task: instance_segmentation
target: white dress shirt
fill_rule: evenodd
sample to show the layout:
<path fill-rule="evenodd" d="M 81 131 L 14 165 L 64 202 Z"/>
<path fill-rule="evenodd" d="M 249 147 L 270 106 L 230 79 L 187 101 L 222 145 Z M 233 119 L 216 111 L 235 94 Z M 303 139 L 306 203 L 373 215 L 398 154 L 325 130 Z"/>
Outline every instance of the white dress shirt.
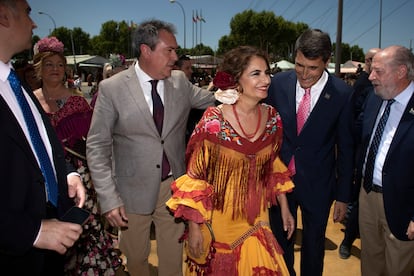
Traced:
<path fill-rule="evenodd" d="M 138 60 L 135 65 L 135 71 L 137 75 L 140 84 L 146 101 L 149 107 L 151 114 L 153 114 L 153 104 L 151 92 L 152 88 L 150 81 L 154 79 L 152 78 L 141 69 L 139 65 L 139 64 Z M 157 91 L 164 105 L 164 80 L 158 80 L 157 87 Z"/>
<path fill-rule="evenodd" d="M 40 168 L 40 163 L 35 152 L 25 120 L 19 104 L 13 91 L 7 78 L 8 78 L 10 71 L 12 68 L 11 64 L 5 64 L 0 61 L 0 94 L 6 102 L 15 116 L 25 135 L 39 164 Z M 38 127 L 39 131 L 44 143 L 49 156 L 50 160 L 54 160 L 53 158 L 51 145 L 41 115 L 39 111 L 35 105 L 32 100 L 23 87 L 22 89 L 31 109 Z M 56 172 L 53 161 L 51 163 L 56 175 Z"/>

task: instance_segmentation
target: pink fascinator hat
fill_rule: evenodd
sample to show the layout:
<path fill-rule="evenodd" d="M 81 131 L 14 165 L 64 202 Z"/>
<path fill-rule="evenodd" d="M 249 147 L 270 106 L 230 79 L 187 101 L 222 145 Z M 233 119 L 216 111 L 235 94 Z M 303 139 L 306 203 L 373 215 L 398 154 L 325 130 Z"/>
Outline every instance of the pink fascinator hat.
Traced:
<path fill-rule="evenodd" d="M 42 52 L 48 52 L 63 53 L 64 49 L 64 44 L 55 37 L 53 36 L 51 37 L 47 37 L 43 38 L 37 42 L 34 46 L 33 50 L 35 55 Z"/>

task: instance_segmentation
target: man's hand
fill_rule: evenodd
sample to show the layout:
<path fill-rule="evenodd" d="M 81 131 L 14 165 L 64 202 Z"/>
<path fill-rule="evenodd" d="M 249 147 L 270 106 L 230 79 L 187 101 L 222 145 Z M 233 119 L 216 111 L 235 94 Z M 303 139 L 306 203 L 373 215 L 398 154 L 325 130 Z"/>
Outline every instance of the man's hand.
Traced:
<path fill-rule="evenodd" d="M 128 227 L 128 219 L 126 215 L 125 209 L 122 205 L 121 207 L 116 208 L 106 213 L 105 214 L 106 219 L 107 219 L 111 226 L 116 227 L 120 227 L 120 228 L 124 227 Z"/>
<path fill-rule="evenodd" d="M 53 219 L 51 220 L 42 220 L 41 228 L 39 233 L 39 237 L 34 246 L 34 247 L 42 249 L 46 249 L 55 251 L 62 255 L 77 241 L 79 237 L 82 232 L 82 226 L 77 224 L 64 222 Z"/>
<path fill-rule="evenodd" d="M 344 220 L 347 211 L 347 207 L 348 203 L 347 203 L 336 201 L 334 207 L 333 220 L 336 224 L 336 222 L 340 222 Z"/>
<path fill-rule="evenodd" d="M 68 188 L 68 194 L 70 198 L 74 198 L 75 203 L 78 207 L 82 208 L 85 202 L 86 195 L 86 191 L 81 179 L 77 174 L 70 174 L 67 176 Z"/>

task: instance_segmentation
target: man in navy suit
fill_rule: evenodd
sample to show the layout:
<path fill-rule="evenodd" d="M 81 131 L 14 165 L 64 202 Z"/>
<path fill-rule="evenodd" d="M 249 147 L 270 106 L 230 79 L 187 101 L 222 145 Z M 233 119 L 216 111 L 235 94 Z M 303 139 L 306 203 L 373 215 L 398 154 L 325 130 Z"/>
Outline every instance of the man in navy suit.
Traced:
<path fill-rule="evenodd" d="M 276 74 L 273 78 L 269 91 L 267 102 L 276 107 L 281 116 L 283 124 L 283 141 L 281 151 L 281 158 L 290 169 L 295 186 L 294 191 L 288 195 L 288 199 L 292 213 L 297 219 L 297 207 L 301 208 L 303 229 L 302 236 L 300 275 L 322 275 L 324 255 L 325 232 L 332 203 L 336 200 L 333 215 L 334 222 L 340 222 L 345 216 L 347 204 L 350 198 L 353 172 L 353 148 L 351 103 L 352 89 L 343 81 L 329 74 L 326 70 L 332 51 L 332 46 L 329 35 L 319 30 L 308 29 L 296 40 L 295 51 L 295 70 Z M 294 246 L 295 238 L 287 241 L 278 207 L 272 207 L 270 214 L 272 230 L 285 252 L 284 257 L 291 275 L 296 275 L 294 269 Z M 297 114 L 301 102 L 310 87 L 310 107 L 307 113 L 308 117 L 299 133 L 297 127 Z"/>
<path fill-rule="evenodd" d="M 57 202 L 49 202 L 46 193 L 45 177 L 42 172 L 40 162 L 30 135 L 31 131 L 27 127 L 26 118 L 12 89 L 12 83 L 18 87 L 18 81 L 8 81 L 8 75 L 13 76 L 13 69 L 10 61 L 13 55 L 31 47 L 32 30 L 37 27 L 29 15 L 31 10 L 26 0 L 0 0 L 0 159 L 1 179 L 0 186 L 0 265 L 3 274 L 14 275 L 63 275 L 63 254 L 75 243 L 82 231 L 82 227 L 77 224 L 64 222 L 57 220 L 74 202 L 68 197 L 76 197 L 77 206 L 82 206 L 85 200 L 85 190 L 78 174 L 68 174 L 62 147 L 46 115 L 30 89 L 22 86 L 23 96 L 29 105 L 28 109 L 35 119 L 35 125 L 33 129 L 37 128 L 52 164 L 54 175 L 57 181 L 58 191 Z"/>
<path fill-rule="evenodd" d="M 362 123 L 362 147 L 359 155 L 357 169 L 357 180 L 361 187 L 359 201 L 359 218 L 361 242 L 361 259 L 362 275 L 414 275 L 414 158 L 414 58 L 414 54 L 408 49 L 401 46 L 391 46 L 377 53 L 374 57 L 372 63 L 372 71 L 369 77 L 374 87 L 375 93 L 370 93 L 367 100 Z M 386 111 L 386 104 L 390 102 L 389 116 L 387 120 L 380 119 Z M 382 134 L 377 135 L 377 129 L 383 129 Z M 372 150 L 374 144 L 378 145 L 378 150 Z"/>

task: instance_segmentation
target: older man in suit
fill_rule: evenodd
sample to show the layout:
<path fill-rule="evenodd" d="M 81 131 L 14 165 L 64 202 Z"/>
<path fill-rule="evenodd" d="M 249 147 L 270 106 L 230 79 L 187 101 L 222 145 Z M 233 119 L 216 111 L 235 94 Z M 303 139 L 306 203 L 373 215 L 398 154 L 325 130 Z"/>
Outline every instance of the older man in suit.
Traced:
<path fill-rule="evenodd" d="M 112 226 L 124 228 L 121 234 L 120 247 L 127 258 L 127 268 L 131 275 L 149 275 L 148 260 L 150 249 L 150 226 L 153 221 L 155 226 L 159 264 L 158 275 L 182 275 L 182 246 L 179 241 L 184 229 L 183 223 L 176 223 L 167 210 L 165 203 L 171 195 L 170 186 L 174 178 L 181 176 L 185 171 L 185 132 L 189 111 L 193 108 L 205 108 L 216 101 L 212 93 L 192 85 L 182 71 L 172 70 L 177 59 L 176 50 L 178 46 L 174 35 L 175 31 L 173 25 L 157 20 L 150 20 L 139 25 L 135 35 L 135 44 L 138 50 L 138 62 L 127 70 L 101 82 L 98 96 L 87 141 L 87 158 L 102 210 Z"/>
<path fill-rule="evenodd" d="M 288 166 L 293 176 L 295 188 L 288 198 L 292 213 L 296 217 L 298 207 L 301 208 L 303 229 L 302 238 L 300 275 L 322 275 L 324 255 L 325 232 L 332 202 L 336 200 L 333 217 L 335 222 L 341 221 L 344 217 L 351 190 L 353 171 L 353 149 L 351 105 L 352 88 L 340 79 L 328 74 L 326 70 L 331 54 L 331 43 L 329 35 L 319 30 L 306 30 L 297 40 L 295 47 L 295 70 L 276 74 L 273 79 L 270 87 L 267 102 L 276 107 L 281 116 L 283 123 L 283 141 L 281 151 L 281 158 Z M 271 209 L 270 217 L 272 229 L 285 252 L 284 256 L 291 275 L 295 275 L 294 266 L 294 239 L 288 241 L 282 228 L 283 224 L 280 219 L 280 210 L 276 207 Z"/>
<path fill-rule="evenodd" d="M 62 222 L 58 220 L 74 202 L 68 196 L 75 197 L 79 207 L 83 205 L 85 198 L 85 191 L 82 185 L 79 175 L 67 174 L 68 170 L 65 161 L 62 147 L 47 117 L 30 88 L 21 86 L 20 82 L 15 73 L 10 61 L 13 55 L 31 47 L 31 40 L 32 30 L 37 27 L 30 17 L 30 7 L 25 0 L 0 0 L 0 167 L 1 171 L 0 214 L 1 219 L 0 236 L 0 264 L 3 274 L 16 275 L 63 275 L 63 254 L 75 243 L 82 231 L 81 226 L 73 223 Z M 53 187 L 57 187 L 57 193 L 53 192 Z"/>
<path fill-rule="evenodd" d="M 357 179 L 362 186 L 359 199 L 359 218 L 361 242 L 361 259 L 362 275 L 366 276 L 391 275 L 407 276 L 414 275 L 414 172 L 413 168 L 414 140 L 414 56 L 410 50 L 401 46 L 390 46 L 377 53 L 374 57 L 372 63 L 372 71 L 369 77 L 374 87 L 375 92 L 368 95 L 362 123 L 362 145 L 358 160 L 357 173 Z"/>

